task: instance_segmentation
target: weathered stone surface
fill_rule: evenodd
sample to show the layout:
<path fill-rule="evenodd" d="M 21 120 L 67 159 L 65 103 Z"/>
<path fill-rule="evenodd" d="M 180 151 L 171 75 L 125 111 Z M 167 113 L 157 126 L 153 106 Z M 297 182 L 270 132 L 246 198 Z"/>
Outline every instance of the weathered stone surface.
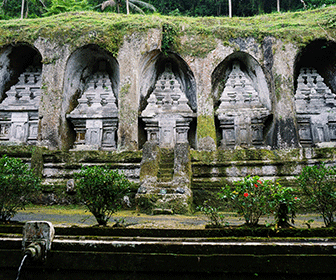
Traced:
<path fill-rule="evenodd" d="M 318 143 L 329 142 L 336 142 L 336 112 L 332 109 L 336 107 L 336 96 L 331 90 L 323 81 L 324 79 L 317 73 L 316 69 L 303 67 L 300 71 L 297 82 L 298 84 L 295 97 L 295 101 L 298 125 L 299 125 L 299 134 L 300 144 L 303 146 L 308 147 Z"/>
<path fill-rule="evenodd" d="M 222 135 L 222 147 L 227 148 L 246 145 L 247 146 L 251 146 L 260 147 L 264 145 L 264 124 L 266 119 L 270 114 L 270 112 L 265 105 L 261 103 L 261 99 L 258 93 L 252 85 L 252 80 L 241 70 L 240 63 L 237 59 L 232 62 L 232 69 L 226 82 L 224 90 L 220 98 L 220 105 L 216 112 L 220 123 L 220 128 Z"/>
<path fill-rule="evenodd" d="M 147 101 L 148 104 L 145 109 L 141 114 L 142 119 L 146 124 L 145 130 L 147 131 L 147 141 L 156 141 L 160 147 L 167 148 L 173 148 L 178 143 L 188 143 L 188 132 L 190 123 L 194 114 L 192 110 L 188 104 L 188 100 L 173 72 L 170 64 L 167 64 L 165 71 L 161 74 L 156 82 L 154 91 L 150 95 Z"/>

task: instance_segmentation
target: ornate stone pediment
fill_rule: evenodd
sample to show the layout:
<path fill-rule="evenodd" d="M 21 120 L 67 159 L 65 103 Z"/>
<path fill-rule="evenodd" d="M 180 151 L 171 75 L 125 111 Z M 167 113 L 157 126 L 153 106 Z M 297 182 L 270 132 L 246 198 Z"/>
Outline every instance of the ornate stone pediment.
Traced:
<path fill-rule="evenodd" d="M 36 144 L 38 129 L 38 110 L 40 101 L 41 89 L 41 69 L 30 66 L 19 77 L 18 83 L 14 85 L 5 93 L 6 97 L 0 105 L 0 130 L 0 141 L 6 141 L 20 143 Z"/>
<path fill-rule="evenodd" d="M 309 147 L 315 144 L 326 142 L 332 142 L 336 141 L 336 127 L 335 123 L 336 117 L 336 102 L 335 95 L 328 86 L 324 83 L 324 79 L 317 72 L 317 70 L 311 67 L 302 67 L 297 82 L 297 88 L 295 96 L 295 102 L 299 132 L 300 145 Z"/>
<path fill-rule="evenodd" d="M 90 78 L 82 95 L 78 100 L 78 105 L 67 117 L 74 125 L 76 133 L 76 137 L 74 149 L 85 150 L 89 150 L 102 149 L 107 150 L 116 148 L 116 133 L 118 121 L 118 114 L 117 101 L 113 91 L 111 81 L 107 72 L 104 71 L 96 73 Z"/>
<path fill-rule="evenodd" d="M 220 98 L 220 105 L 216 112 L 217 115 L 220 122 L 220 127 L 222 134 L 222 142 L 221 146 L 224 148 L 233 147 L 242 145 L 251 146 L 262 146 L 264 142 L 263 137 L 264 123 L 266 119 L 270 114 L 270 111 L 261 103 L 258 92 L 255 89 L 249 76 L 241 70 L 239 61 L 234 61 L 232 67 L 231 73 L 230 73 Z"/>
<path fill-rule="evenodd" d="M 192 110 L 188 104 L 188 100 L 184 92 L 181 90 L 181 86 L 171 69 L 170 64 L 167 64 L 164 72 L 159 77 L 155 85 L 155 88 L 147 100 L 148 104 L 141 115 L 142 118 L 146 124 L 147 136 L 147 141 L 157 141 L 161 147 L 174 147 L 175 143 L 183 143 L 188 142 L 188 132 L 190 123 L 194 114 Z"/>

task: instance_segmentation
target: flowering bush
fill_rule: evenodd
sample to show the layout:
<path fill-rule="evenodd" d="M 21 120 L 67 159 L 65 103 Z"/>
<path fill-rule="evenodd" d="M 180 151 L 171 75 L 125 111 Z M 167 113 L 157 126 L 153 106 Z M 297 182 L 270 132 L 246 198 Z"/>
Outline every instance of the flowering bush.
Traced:
<path fill-rule="evenodd" d="M 272 188 L 272 197 L 270 202 L 272 206 L 275 216 L 276 222 L 278 227 L 290 227 L 289 222 L 290 221 L 294 224 L 294 219 L 296 215 L 297 206 L 297 202 L 299 201 L 298 197 L 293 194 L 293 189 L 289 187 L 284 187 L 277 181 Z"/>
<path fill-rule="evenodd" d="M 334 213 L 336 210 L 336 182 L 335 178 L 336 172 L 336 167 L 327 167 L 324 163 L 319 166 L 309 166 L 305 167 L 297 178 L 298 185 L 307 198 L 307 203 L 311 210 L 315 210 L 321 214 L 324 220 L 326 227 L 331 226 L 334 221 Z"/>
<path fill-rule="evenodd" d="M 270 202 L 270 198 L 272 193 L 272 183 L 268 181 L 262 182 L 258 176 L 252 177 L 248 176 L 241 180 L 233 182 L 233 187 L 228 185 L 221 189 L 221 191 L 219 194 L 220 197 L 229 201 L 238 214 L 243 216 L 247 225 L 253 226 L 257 225 L 258 221 L 261 216 L 270 212 L 272 205 Z"/>

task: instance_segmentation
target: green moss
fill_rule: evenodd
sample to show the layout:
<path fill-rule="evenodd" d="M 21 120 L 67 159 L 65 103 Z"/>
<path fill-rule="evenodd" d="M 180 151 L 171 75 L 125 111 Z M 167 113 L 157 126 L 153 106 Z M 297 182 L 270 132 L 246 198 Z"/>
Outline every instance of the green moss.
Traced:
<path fill-rule="evenodd" d="M 7 156 L 11 157 L 30 158 L 33 150 L 34 146 L 20 145 L 0 145 L 0 156 L 5 155 L 9 155 Z"/>
<path fill-rule="evenodd" d="M 48 150 L 43 152 L 43 158 L 45 162 L 65 163 L 69 166 L 73 165 L 76 166 L 84 162 L 87 163 L 98 163 L 105 162 L 106 164 L 115 163 L 140 163 L 142 156 L 142 151 L 126 151 L 122 152 L 96 151 L 75 151 L 71 152 L 61 151 L 50 151 Z"/>
<path fill-rule="evenodd" d="M 179 47 L 178 52 L 183 55 L 187 55 L 204 58 L 213 50 L 216 48 L 217 44 L 215 37 L 211 34 L 203 34 L 202 33 L 198 34 L 190 35 L 190 38 L 187 40 L 182 40 L 182 42 L 180 46 Z"/>
<path fill-rule="evenodd" d="M 21 42 L 26 42 L 32 44 L 39 38 L 53 42 L 61 46 L 67 44 L 73 50 L 86 44 L 96 44 L 117 56 L 120 48 L 126 37 L 135 34 L 141 34 L 154 28 L 162 31 L 162 52 L 177 50 L 183 54 L 189 54 L 195 56 L 204 57 L 216 47 L 216 39 L 220 40 L 225 44 L 232 44 L 232 39 L 239 38 L 254 37 L 257 42 L 261 42 L 265 36 L 272 36 L 292 43 L 298 46 L 304 46 L 312 40 L 336 38 L 335 18 L 336 14 L 336 6 L 332 6 L 322 9 L 291 13 L 281 13 L 265 14 L 260 16 L 239 18 L 217 17 L 190 17 L 150 15 L 127 15 L 111 13 L 85 12 L 78 12 L 66 13 L 44 18 L 17 20 L 0 20 L 0 45 L 6 45 Z M 57 60 L 57 56 L 44 58 L 44 63 L 53 63 Z"/>
<path fill-rule="evenodd" d="M 175 25 L 170 23 L 164 23 L 162 27 L 162 35 L 161 50 L 166 56 L 168 52 L 169 51 L 174 51 L 177 47 L 177 29 Z"/>
<path fill-rule="evenodd" d="M 45 149 L 46 148 L 37 147 L 33 147 L 31 158 L 31 167 L 34 171 L 36 175 L 40 178 L 42 178 L 43 168 L 43 152 Z"/>
<path fill-rule="evenodd" d="M 213 115 L 209 116 L 210 115 L 199 115 L 197 119 L 197 135 L 198 139 L 201 139 L 207 137 L 211 137 L 216 143 L 216 133 L 214 119 Z"/>
<path fill-rule="evenodd" d="M 131 86 L 131 83 L 127 83 L 121 87 L 120 94 L 123 96 L 127 94 L 128 93 Z"/>
<path fill-rule="evenodd" d="M 143 147 L 144 154 L 143 158 L 141 162 L 140 173 L 140 181 L 144 180 L 147 176 L 153 177 L 157 177 L 158 172 L 159 170 L 160 156 L 160 152 L 159 147 L 155 144 L 148 142 Z"/>

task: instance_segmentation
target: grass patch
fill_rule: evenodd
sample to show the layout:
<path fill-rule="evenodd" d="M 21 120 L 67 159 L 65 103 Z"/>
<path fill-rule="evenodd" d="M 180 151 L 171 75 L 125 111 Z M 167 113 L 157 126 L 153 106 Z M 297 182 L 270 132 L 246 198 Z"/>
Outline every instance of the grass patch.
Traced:
<path fill-rule="evenodd" d="M 77 12 L 67 13 L 41 18 L 20 20 L 16 19 L 0 21 L 0 44 L 5 45 L 20 42 L 34 43 L 39 37 L 62 45 L 67 44 L 74 49 L 87 44 L 96 44 L 106 49 L 116 56 L 125 37 L 132 34 L 146 32 L 153 28 L 163 30 L 163 26 L 173 26 L 177 37 L 186 36 L 187 40 L 170 40 L 169 44 L 176 44 L 168 48 L 175 49 L 182 53 L 189 53 L 191 48 L 195 48 L 191 55 L 203 57 L 216 46 L 216 38 L 227 44 L 228 40 L 240 37 L 252 37 L 261 42 L 265 36 L 272 36 L 302 46 L 315 38 L 335 40 L 336 36 L 336 6 L 329 6 L 325 8 L 300 12 L 276 13 L 242 18 L 236 17 L 232 18 L 224 17 L 191 17 L 151 15 L 128 15 L 110 13 L 88 12 Z M 197 45 L 187 39 L 194 35 Z"/>

